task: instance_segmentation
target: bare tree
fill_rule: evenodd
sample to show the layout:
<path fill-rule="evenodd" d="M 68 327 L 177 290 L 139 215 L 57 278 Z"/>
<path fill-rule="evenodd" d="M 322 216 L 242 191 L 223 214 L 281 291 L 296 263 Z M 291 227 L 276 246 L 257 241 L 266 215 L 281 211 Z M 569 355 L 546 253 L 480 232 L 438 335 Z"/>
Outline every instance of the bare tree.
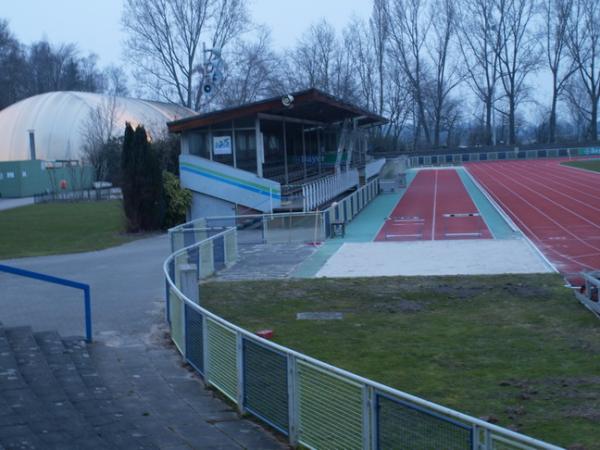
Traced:
<path fill-rule="evenodd" d="M 346 44 L 347 48 L 351 48 L 354 67 L 354 72 L 359 101 L 362 106 L 369 110 L 381 113 L 384 107 L 380 105 L 379 96 L 383 90 L 383 86 L 378 86 L 378 82 L 384 78 L 378 74 L 380 67 L 377 61 L 376 53 L 372 43 L 372 28 L 365 25 L 364 21 L 354 18 L 349 25 L 350 32 L 346 35 Z"/>
<path fill-rule="evenodd" d="M 91 109 L 85 121 L 83 122 L 81 131 L 84 144 L 83 147 L 83 153 L 85 161 L 93 167 L 95 174 L 96 180 L 106 180 L 108 175 L 110 162 L 105 151 L 108 144 L 115 136 L 117 132 L 117 120 L 119 113 L 119 108 L 118 99 L 115 95 L 103 96 L 100 104 Z"/>
<path fill-rule="evenodd" d="M 272 50 L 270 32 L 265 28 L 260 28 L 256 41 L 238 41 L 229 56 L 237 63 L 227 71 L 226 78 L 218 100 L 221 106 L 226 107 L 235 106 L 279 94 L 285 90 L 280 57 Z"/>
<path fill-rule="evenodd" d="M 534 0 L 496 0 L 498 10 L 503 17 L 499 25 L 501 43 L 499 54 L 499 73 L 507 106 L 508 134 L 508 144 L 516 144 L 517 107 L 525 99 L 526 91 L 526 86 L 525 82 L 528 76 L 539 67 L 540 59 L 540 48 L 537 38 L 530 25 L 534 17 L 535 11 L 535 5 Z"/>
<path fill-rule="evenodd" d="M 500 31 L 503 17 L 497 6 L 496 0 L 464 0 L 459 4 L 460 10 L 456 17 L 459 36 L 459 47 L 465 63 L 464 68 L 464 73 L 467 84 L 476 96 L 484 104 L 484 143 L 488 145 L 494 143 L 492 122 L 495 103 L 496 85 L 499 73 Z"/>
<path fill-rule="evenodd" d="M 383 114 L 385 101 L 384 96 L 385 76 L 386 72 L 384 67 L 388 50 L 390 36 L 389 23 L 389 0 L 374 0 L 372 13 L 369 22 L 369 30 L 371 35 L 372 45 L 376 67 L 377 85 L 378 89 L 377 96 L 377 107 L 376 111 L 380 114 Z"/>
<path fill-rule="evenodd" d="M 203 93 L 203 73 L 201 69 L 202 56 L 202 43 L 206 41 L 210 48 L 221 50 L 246 29 L 247 21 L 247 13 L 245 0 L 126 0 L 122 21 L 128 35 L 126 52 L 135 61 L 137 77 L 154 96 L 197 110 L 201 108 Z"/>
<path fill-rule="evenodd" d="M 455 36 L 456 12 L 453 0 L 442 0 L 430 6 L 430 14 L 432 18 L 432 37 L 427 45 L 434 77 L 433 84 L 430 88 L 431 108 L 431 114 L 433 125 L 433 147 L 439 147 L 442 124 L 446 118 L 445 114 L 450 111 L 447 104 L 451 93 L 461 81 L 457 63 L 453 56 L 452 45 Z M 455 122 L 451 120 L 448 124 Z"/>
<path fill-rule="evenodd" d="M 309 29 L 305 32 L 298 42 L 292 54 L 292 64 L 296 69 L 295 84 L 299 87 L 316 87 L 329 92 L 331 81 L 335 55 L 338 50 L 335 29 L 327 21 L 323 20 L 315 24 L 311 25 Z"/>
<path fill-rule="evenodd" d="M 288 62 L 292 73 L 290 84 L 293 89 L 300 89 L 312 87 L 320 89 L 345 100 L 352 101 L 356 100 L 354 88 L 355 70 L 353 57 L 356 49 L 355 47 L 356 41 L 353 30 L 345 30 L 341 39 L 337 36 L 334 27 L 323 19 L 309 28 L 299 40 L 292 52 Z"/>
<path fill-rule="evenodd" d="M 545 46 L 546 60 L 552 76 L 552 97 L 550 111 L 548 121 L 548 138 L 550 142 L 555 142 L 556 138 L 557 108 L 557 104 L 569 79 L 576 72 L 577 67 L 573 65 L 566 65 L 565 56 L 568 56 L 567 40 L 568 36 L 567 32 L 570 24 L 573 6 L 573 0 L 543 0 L 542 5 L 544 17 L 543 28 L 543 32 L 545 39 Z"/>
<path fill-rule="evenodd" d="M 128 80 L 126 73 L 121 67 L 110 65 L 104 71 L 104 87 L 103 92 L 111 95 L 124 97 L 129 95 Z"/>
<path fill-rule="evenodd" d="M 393 0 L 389 10 L 389 24 L 391 40 L 391 55 L 397 59 L 409 85 L 411 94 L 415 107 L 415 142 L 418 142 L 420 133 L 422 130 L 427 144 L 431 146 L 431 136 L 426 109 L 426 98 L 424 90 L 428 68 L 425 61 L 425 46 L 431 23 L 431 17 L 427 14 L 425 0 Z"/>
<path fill-rule="evenodd" d="M 577 99 L 577 94 L 585 93 L 586 100 L 584 104 L 578 103 L 577 108 L 580 116 L 584 116 L 588 124 L 586 138 L 593 141 L 598 140 L 598 102 L 600 98 L 600 3 L 596 0 L 574 0 L 573 18 L 568 29 L 568 44 L 571 56 L 576 66 L 579 77 L 578 82 L 573 83 L 571 87 L 571 102 L 581 102 L 581 98 Z"/>

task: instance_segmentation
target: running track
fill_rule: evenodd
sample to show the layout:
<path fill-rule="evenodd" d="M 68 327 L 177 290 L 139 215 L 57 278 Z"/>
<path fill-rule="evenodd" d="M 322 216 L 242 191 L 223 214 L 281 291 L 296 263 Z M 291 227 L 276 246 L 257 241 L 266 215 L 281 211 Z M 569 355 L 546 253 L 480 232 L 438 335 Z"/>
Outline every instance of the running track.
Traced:
<path fill-rule="evenodd" d="M 468 170 L 522 230 L 563 274 L 572 274 L 583 271 L 600 269 L 600 174 L 581 170 L 560 165 L 565 160 L 531 160 L 529 161 L 509 161 L 466 164 Z"/>
<path fill-rule="evenodd" d="M 455 239 L 491 238 L 491 234 L 483 221 L 455 169 L 443 169 L 441 170 L 420 170 L 417 175 L 380 230 L 375 239 L 379 241 L 386 240 L 430 240 Z"/>

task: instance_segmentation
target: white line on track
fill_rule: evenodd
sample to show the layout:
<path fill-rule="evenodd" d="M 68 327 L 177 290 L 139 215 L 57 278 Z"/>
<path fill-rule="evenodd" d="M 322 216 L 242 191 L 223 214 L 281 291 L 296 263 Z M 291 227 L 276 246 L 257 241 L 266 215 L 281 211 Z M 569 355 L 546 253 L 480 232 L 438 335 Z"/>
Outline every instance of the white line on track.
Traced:
<path fill-rule="evenodd" d="M 551 187 L 546 183 L 548 179 L 542 176 L 535 175 L 522 166 L 511 165 L 509 166 L 511 170 L 519 174 L 527 177 L 533 182 L 544 187 L 545 188 L 553 191 L 578 203 L 584 204 L 585 206 L 593 209 L 600 212 L 600 208 L 595 207 L 590 204 L 590 202 L 585 202 L 581 200 L 563 192 L 558 190 Z M 567 188 L 576 191 L 578 195 L 586 196 L 598 201 L 598 196 L 590 193 L 589 191 L 585 192 L 576 187 L 568 186 L 563 182 L 563 188 Z M 540 179 L 543 181 L 537 181 L 534 179 Z"/>
<path fill-rule="evenodd" d="M 531 182 L 546 189 L 548 189 L 560 195 L 569 199 L 576 203 L 580 203 L 586 207 L 594 210 L 600 212 L 600 208 L 593 206 L 588 202 L 581 201 L 577 198 L 558 190 L 553 188 L 546 184 L 540 181 L 536 181 L 533 176 L 526 171 L 521 173 L 519 170 L 514 170 L 515 168 L 511 166 L 511 170 L 515 173 L 520 175 L 527 176 Z M 569 189 L 573 189 L 581 194 L 592 198 L 598 201 L 598 197 L 588 193 L 582 192 L 575 188 L 569 187 Z"/>
<path fill-rule="evenodd" d="M 564 183 L 568 187 L 589 196 L 594 196 L 593 192 L 594 190 L 600 192 L 600 184 L 598 189 L 594 186 L 590 186 L 590 183 L 583 182 L 583 183 L 578 180 L 568 179 L 562 179 L 560 183 Z M 546 164 L 540 166 L 546 170 L 546 173 L 555 177 L 564 177 L 566 171 L 568 173 L 567 166 L 559 166 Z M 514 168 L 520 168 L 528 172 L 526 175 L 530 177 L 534 174 L 524 164 L 516 162 L 507 163 L 507 167 Z M 594 181 L 600 181 L 598 177 Z M 580 189 L 584 189 L 586 191 L 580 191 Z"/>
<path fill-rule="evenodd" d="M 489 187 L 483 180 L 479 179 L 478 181 L 484 188 L 505 211 L 511 216 L 513 220 L 519 224 L 519 227 L 527 231 L 539 244 L 543 244 L 545 242 L 511 210 Z M 577 265 L 583 266 L 589 269 L 597 269 L 587 264 L 577 261 L 570 256 L 565 254 L 554 248 L 546 247 L 546 251 L 557 255 Z M 514 192 L 499 181 L 497 181 L 503 188 L 517 196 Z M 475 173 L 480 168 L 475 168 L 475 166 L 471 166 Z M 522 199 L 525 203 L 533 207 L 530 203 Z M 545 215 L 544 213 L 540 211 L 541 215 Z M 577 236 L 573 235 L 578 241 Z M 552 221 L 552 219 L 546 216 L 548 218 Z"/>
<path fill-rule="evenodd" d="M 433 208 L 432 233 L 431 240 L 435 240 L 435 236 L 436 216 L 437 191 L 438 183 L 438 171 L 436 171 L 435 175 L 434 189 Z"/>
<path fill-rule="evenodd" d="M 594 222 L 574 211 L 570 209 L 558 202 L 538 192 L 524 184 L 518 181 L 514 177 L 510 179 L 514 183 L 518 184 L 534 194 L 539 196 L 543 198 L 562 209 L 588 223 L 594 227 L 600 229 L 600 225 Z M 496 169 L 490 168 L 493 171 L 502 176 L 506 179 L 506 176 Z M 565 228 L 557 222 L 555 222 L 564 230 L 572 234 Z M 510 189 L 509 190 L 517 195 L 515 192 Z M 600 251 L 600 248 L 594 248 Z M 527 202 L 532 206 L 531 203 Z M 537 207 L 538 211 L 540 211 Z M 543 213 L 548 217 L 550 217 Z"/>

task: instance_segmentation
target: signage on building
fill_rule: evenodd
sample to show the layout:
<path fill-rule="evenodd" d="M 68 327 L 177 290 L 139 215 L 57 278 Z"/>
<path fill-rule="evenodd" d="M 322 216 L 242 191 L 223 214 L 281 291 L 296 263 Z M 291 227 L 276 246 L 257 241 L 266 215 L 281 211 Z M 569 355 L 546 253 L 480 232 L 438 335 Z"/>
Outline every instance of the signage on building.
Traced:
<path fill-rule="evenodd" d="M 213 139 L 213 149 L 214 155 L 228 155 L 232 154 L 232 141 L 231 136 L 214 136 Z"/>

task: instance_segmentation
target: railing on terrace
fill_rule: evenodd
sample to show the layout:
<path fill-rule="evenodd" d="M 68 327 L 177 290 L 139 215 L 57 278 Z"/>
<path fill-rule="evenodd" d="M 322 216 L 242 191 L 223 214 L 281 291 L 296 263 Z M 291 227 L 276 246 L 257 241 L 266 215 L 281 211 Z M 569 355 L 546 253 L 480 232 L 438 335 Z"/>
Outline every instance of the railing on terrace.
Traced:
<path fill-rule="evenodd" d="M 270 244 L 293 243 L 311 243 L 323 241 L 326 237 L 324 223 L 324 218 L 322 212 L 310 212 L 306 213 L 286 213 L 209 217 L 197 219 L 169 230 L 172 240 L 178 243 L 171 248 L 175 249 L 181 248 L 183 242 L 193 243 L 197 233 L 192 234 L 189 229 L 216 230 L 221 230 L 225 228 L 236 228 L 238 244 Z"/>
<path fill-rule="evenodd" d="M 302 186 L 303 211 L 310 211 L 315 209 L 327 202 L 335 198 L 344 192 L 359 185 L 359 177 L 358 170 L 354 169 L 353 169 L 318 179 L 312 182 L 304 184 Z"/>
<path fill-rule="evenodd" d="M 460 151 L 444 154 L 413 156 L 409 156 L 409 167 L 429 166 L 450 165 L 457 165 L 467 162 L 535 159 L 587 156 L 600 155 L 600 147 L 590 147 L 588 148 L 557 148 L 530 150 L 488 151 L 461 153 Z"/>
<path fill-rule="evenodd" d="M 379 175 L 382 169 L 386 162 L 386 158 L 382 158 L 367 162 L 364 167 L 364 175 L 367 180 L 375 176 Z"/>
<path fill-rule="evenodd" d="M 312 449 L 362 449 L 366 450 L 411 449 L 479 450 L 560 449 L 555 446 L 509 430 L 359 376 L 257 336 L 251 332 L 231 323 L 202 307 L 197 284 L 194 279 L 202 270 L 193 266 L 208 263 L 197 255 L 213 241 L 221 237 L 220 233 L 174 252 L 165 262 L 163 268 L 166 279 L 167 318 L 171 332 L 171 338 L 179 351 L 208 384 L 221 392 L 237 405 L 240 413 L 249 413 L 286 435 L 292 445 L 300 444 Z M 222 233 L 236 233 L 234 228 Z"/>
<path fill-rule="evenodd" d="M 172 253 L 187 247 L 195 247 L 194 251 L 187 255 L 188 257 L 185 261 L 182 259 L 175 261 L 179 264 L 185 264 L 194 265 L 197 271 L 196 280 L 200 280 L 208 277 L 212 275 L 216 272 L 230 266 L 237 260 L 238 252 L 237 231 L 235 227 L 225 227 L 197 228 L 193 226 L 186 226 L 182 228 L 169 230 L 169 233 Z"/>
<path fill-rule="evenodd" d="M 172 252 L 191 245 L 229 228 L 236 228 L 236 244 L 320 243 L 331 235 L 331 224 L 335 222 L 348 223 L 374 199 L 379 193 L 379 180 L 376 178 L 326 209 L 322 211 L 300 213 L 284 213 L 257 215 L 224 216 L 201 218 L 169 229 Z"/>

